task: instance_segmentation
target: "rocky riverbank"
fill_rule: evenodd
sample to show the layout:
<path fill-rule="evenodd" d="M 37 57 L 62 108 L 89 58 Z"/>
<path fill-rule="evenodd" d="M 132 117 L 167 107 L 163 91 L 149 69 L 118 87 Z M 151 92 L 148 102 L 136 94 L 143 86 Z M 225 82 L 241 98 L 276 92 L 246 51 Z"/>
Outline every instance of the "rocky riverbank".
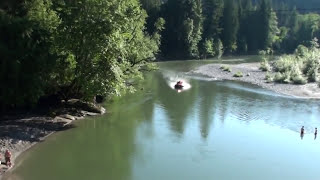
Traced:
<path fill-rule="evenodd" d="M 9 116 L 2 117 L 0 121 L 0 161 L 4 163 L 4 153 L 7 149 L 11 151 L 12 155 L 12 162 L 14 163 L 15 159 L 23 152 L 30 148 L 37 143 L 43 141 L 47 137 L 53 133 L 59 131 L 65 130 L 73 127 L 71 123 L 77 120 L 82 119 L 87 116 L 93 116 L 100 115 L 105 113 L 105 109 L 98 105 L 91 103 L 84 102 L 79 100 L 73 99 L 63 103 L 61 107 L 55 109 L 50 112 L 50 116 L 29 115 Z M 0 180 L 4 174 L 9 169 L 3 163 L 0 167 Z"/>
<path fill-rule="evenodd" d="M 196 69 L 189 72 L 191 74 L 198 74 L 202 75 L 207 76 L 216 80 L 232 80 L 245 82 L 257 85 L 262 87 L 276 92 L 282 94 L 301 98 L 320 99 L 320 89 L 316 83 L 309 83 L 304 85 L 286 84 L 275 83 L 273 82 L 269 83 L 265 80 L 266 72 L 264 72 L 259 69 L 261 63 L 244 63 L 242 64 L 229 65 L 217 64 L 210 64 L 202 66 Z M 230 68 L 231 72 L 225 71 L 220 67 L 227 66 Z M 237 72 L 241 72 L 243 75 L 243 77 L 233 77 Z"/>

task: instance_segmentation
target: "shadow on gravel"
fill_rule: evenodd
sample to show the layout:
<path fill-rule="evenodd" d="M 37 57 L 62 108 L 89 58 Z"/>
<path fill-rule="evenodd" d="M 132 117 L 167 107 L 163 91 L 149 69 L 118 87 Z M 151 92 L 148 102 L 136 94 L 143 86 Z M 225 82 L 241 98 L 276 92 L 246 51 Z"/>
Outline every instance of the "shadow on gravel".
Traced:
<path fill-rule="evenodd" d="M 33 118 L 29 118 L 13 120 L 4 120 L 0 121 L 0 139 L 12 139 L 13 141 L 17 141 L 21 140 L 24 141 L 37 142 L 41 141 L 42 137 L 46 136 L 49 133 L 55 131 L 61 131 L 70 129 L 75 127 L 72 124 L 66 125 L 62 122 L 54 122 L 53 123 L 52 118 L 38 117 L 40 118 L 34 117 Z"/>

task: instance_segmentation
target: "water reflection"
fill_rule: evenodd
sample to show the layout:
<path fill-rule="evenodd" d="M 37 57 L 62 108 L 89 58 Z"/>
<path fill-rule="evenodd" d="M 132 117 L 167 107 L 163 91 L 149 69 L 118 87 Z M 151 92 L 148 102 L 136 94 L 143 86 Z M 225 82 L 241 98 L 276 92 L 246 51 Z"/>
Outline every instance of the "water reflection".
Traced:
<path fill-rule="evenodd" d="M 195 102 L 195 98 L 194 98 L 197 92 L 196 90 L 198 89 L 196 86 L 192 85 L 194 87 L 186 91 L 179 93 L 169 87 L 167 82 L 166 79 L 159 77 L 160 76 L 162 75 L 158 74 L 158 85 L 159 84 L 156 97 L 159 102 L 167 113 L 167 117 L 172 130 L 181 135 L 184 131 L 185 124 L 187 120 L 188 115 L 192 113 L 193 111 L 193 106 Z M 165 92 L 167 93 L 162 93 Z"/>
<path fill-rule="evenodd" d="M 198 88 L 200 88 L 199 95 L 198 93 L 197 100 L 198 98 L 197 104 L 199 104 L 199 111 L 198 113 L 200 117 L 199 116 L 200 126 L 200 133 L 203 139 L 207 139 L 209 132 L 210 134 L 211 125 L 214 120 L 216 112 L 217 106 L 216 92 L 217 94 L 219 90 L 220 89 L 208 89 L 211 88 L 202 84 L 200 82 Z"/>

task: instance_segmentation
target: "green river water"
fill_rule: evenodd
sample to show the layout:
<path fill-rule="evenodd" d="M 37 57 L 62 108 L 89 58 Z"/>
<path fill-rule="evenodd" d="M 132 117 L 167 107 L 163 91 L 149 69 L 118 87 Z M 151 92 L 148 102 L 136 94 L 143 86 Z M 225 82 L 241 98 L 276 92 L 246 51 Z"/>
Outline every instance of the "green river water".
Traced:
<path fill-rule="evenodd" d="M 108 114 L 102 116 L 79 121 L 75 123 L 75 128 L 52 135 L 45 141 L 38 144 L 19 158 L 17 167 L 12 172 L 9 179 L 22 180 L 320 180 L 320 137 L 316 140 L 313 134 L 315 127 L 320 127 L 320 101 L 296 99 L 284 96 L 245 83 L 212 81 L 208 78 L 191 75 L 184 73 L 199 65 L 208 62 L 190 61 L 186 62 L 173 62 L 159 63 L 161 67 L 159 71 L 146 74 L 143 89 L 139 89 L 136 93 L 117 98 L 106 104 Z M 191 88 L 179 93 L 168 85 L 178 79 L 183 79 L 190 83 Z M 306 135 L 301 139 L 299 132 L 301 125 L 305 126 Z"/>

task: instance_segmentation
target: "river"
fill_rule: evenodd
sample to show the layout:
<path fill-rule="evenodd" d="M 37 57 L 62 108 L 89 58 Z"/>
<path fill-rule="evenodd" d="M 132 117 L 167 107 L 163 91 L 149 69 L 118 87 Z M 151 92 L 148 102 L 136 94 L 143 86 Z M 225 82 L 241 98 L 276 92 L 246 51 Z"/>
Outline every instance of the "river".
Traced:
<path fill-rule="evenodd" d="M 75 128 L 54 134 L 44 141 L 35 146 L 18 159 L 17 166 L 11 174 L 9 179 L 20 180 L 162 180 L 232 180 L 236 179 L 247 180 L 282 180 L 286 179 L 295 180 L 307 179 L 312 180 L 320 179 L 319 169 L 320 151 L 320 137 L 316 140 L 313 133 L 315 127 L 320 127 L 320 102 L 313 100 L 304 100 L 287 97 L 246 83 L 211 81 L 207 78 L 190 75 L 185 73 L 195 67 L 209 62 L 205 61 L 190 61 L 188 62 L 172 62 L 160 63 L 160 71 L 147 73 L 142 88 L 135 93 L 115 98 L 106 104 L 108 113 L 103 116 L 79 121 L 74 124 Z M 171 88 L 168 84 L 182 78 L 192 86 L 186 91 L 179 92 Z M 301 138 L 299 133 L 301 126 L 305 126 L 306 135 Z"/>

